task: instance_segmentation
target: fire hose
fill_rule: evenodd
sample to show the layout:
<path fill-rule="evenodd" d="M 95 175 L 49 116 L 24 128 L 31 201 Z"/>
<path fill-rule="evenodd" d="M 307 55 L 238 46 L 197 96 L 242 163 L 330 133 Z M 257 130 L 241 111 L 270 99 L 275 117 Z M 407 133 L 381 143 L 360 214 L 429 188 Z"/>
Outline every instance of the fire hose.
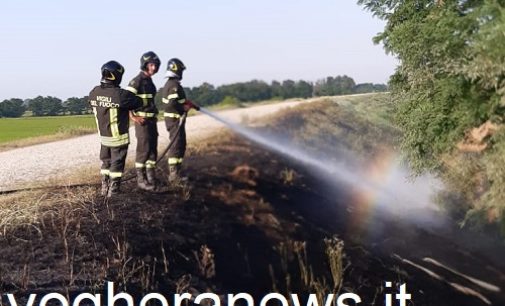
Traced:
<path fill-rule="evenodd" d="M 184 112 L 184 113 L 181 117 L 179 124 L 171 140 L 160 156 L 156 161 L 156 164 L 158 164 L 168 152 L 168 151 L 171 147 L 173 145 L 174 141 L 179 133 L 181 128 L 184 124 L 186 120 L 187 116 L 187 112 Z M 137 177 L 137 176 L 138 175 L 134 174 L 130 176 L 123 179 L 121 180 L 124 182 L 129 181 Z"/>

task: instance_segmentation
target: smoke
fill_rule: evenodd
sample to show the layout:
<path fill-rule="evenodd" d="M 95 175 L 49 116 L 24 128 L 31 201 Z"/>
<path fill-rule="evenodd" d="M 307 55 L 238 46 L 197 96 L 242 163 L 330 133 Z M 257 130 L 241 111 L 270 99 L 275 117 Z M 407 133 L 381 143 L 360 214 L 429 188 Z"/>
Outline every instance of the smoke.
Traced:
<path fill-rule="evenodd" d="M 338 189 L 344 188 L 351 193 L 364 193 L 372 197 L 373 205 L 384 213 L 400 217 L 404 220 L 425 226 L 439 226 L 445 223 L 445 219 L 440 213 L 437 206 L 433 203 L 432 198 L 439 188 L 443 188 L 441 182 L 430 176 L 419 177 L 414 180 L 409 179 L 409 170 L 401 164 L 399 158 L 395 156 L 378 157 L 377 162 L 382 162 L 384 158 L 389 160 L 387 165 L 375 173 L 370 173 L 370 168 L 373 168 L 373 161 L 366 165 L 361 165 L 355 155 L 340 148 L 336 148 L 337 156 L 333 155 L 333 158 L 328 158 L 328 154 L 309 152 L 288 141 L 286 137 L 269 135 L 245 127 L 225 119 L 209 110 L 202 108 L 201 111 L 218 121 L 224 124 L 237 133 L 244 137 L 276 152 L 304 164 L 307 169 Z"/>

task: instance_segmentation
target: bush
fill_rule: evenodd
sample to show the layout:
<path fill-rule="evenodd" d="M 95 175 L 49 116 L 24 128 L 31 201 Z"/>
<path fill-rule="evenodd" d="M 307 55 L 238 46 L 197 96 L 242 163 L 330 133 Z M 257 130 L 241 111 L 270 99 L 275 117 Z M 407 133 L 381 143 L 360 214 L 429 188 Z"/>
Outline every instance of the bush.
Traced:
<path fill-rule="evenodd" d="M 500 0 L 471 1 L 367 0 L 358 0 L 375 15 L 386 21 L 385 30 L 375 38 L 375 42 L 382 42 L 387 52 L 394 54 L 401 62 L 389 83 L 396 106 L 396 119 L 403 132 L 401 147 L 410 164 L 417 172 L 434 171 L 442 176 L 451 190 L 459 194 L 457 198 L 465 203 L 445 203 L 449 205 L 462 205 L 467 208 L 468 215 L 485 217 L 487 222 L 503 222 L 505 216 L 505 132 L 501 131 L 483 141 L 481 151 L 470 153 L 461 151 L 458 145 L 472 129 L 479 127 L 486 122 L 503 121 L 505 100 L 505 2 Z"/>

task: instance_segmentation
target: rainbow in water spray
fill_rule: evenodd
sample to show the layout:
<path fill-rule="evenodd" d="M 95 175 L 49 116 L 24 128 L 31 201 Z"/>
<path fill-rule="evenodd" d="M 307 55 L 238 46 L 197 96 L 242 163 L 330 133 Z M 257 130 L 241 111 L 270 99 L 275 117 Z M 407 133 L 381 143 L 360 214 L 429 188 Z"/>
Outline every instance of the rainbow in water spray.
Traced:
<path fill-rule="evenodd" d="M 439 181 L 429 176 L 418 177 L 415 181 L 408 180 L 409 173 L 407 169 L 401 165 L 400 161 L 394 152 L 385 150 L 377 154 L 375 159 L 357 168 L 355 162 L 348 162 L 352 156 L 351 152 L 340 160 L 332 161 L 318 156 L 314 156 L 290 143 L 286 143 L 285 139 L 276 139 L 230 121 L 204 108 L 200 108 L 202 112 L 227 126 L 234 131 L 250 140 L 281 154 L 303 163 L 308 167 L 321 173 L 330 178 L 339 186 L 346 185 L 353 196 L 354 204 L 357 212 L 353 215 L 356 220 L 355 224 L 366 223 L 366 220 L 373 218 L 375 213 L 379 211 L 399 216 L 408 221 L 425 225 L 428 223 L 433 226 L 445 223 L 445 219 L 440 215 L 436 206 L 431 199 L 434 194 L 441 186 Z"/>

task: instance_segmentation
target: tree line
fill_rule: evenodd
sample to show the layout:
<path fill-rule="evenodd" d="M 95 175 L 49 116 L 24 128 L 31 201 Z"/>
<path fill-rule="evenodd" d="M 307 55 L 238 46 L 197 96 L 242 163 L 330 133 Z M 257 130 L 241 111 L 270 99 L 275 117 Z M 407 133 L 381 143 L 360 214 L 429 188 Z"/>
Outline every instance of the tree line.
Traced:
<path fill-rule="evenodd" d="M 314 83 L 301 80 L 297 81 L 290 80 L 267 82 L 257 80 L 227 84 L 216 87 L 212 84 L 206 83 L 190 88 L 185 88 L 187 96 L 201 106 L 209 106 L 230 101 L 239 102 L 252 102 L 276 99 L 281 100 L 292 98 L 306 98 L 316 96 L 325 96 L 387 91 L 387 86 L 383 84 L 376 84 L 368 83 L 356 84 L 352 77 L 344 76 L 329 77 L 319 80 Z M 32 99 L 21 100 L 17 98 L 7 99 L 0 103 L 0 117 L 21 117 L 27 110 L 34 116 L 80 115 L 91 113 L 87 101 L 87 97 L 73 97 L 63 101 L 57 97 L 47 96 L 38 96 Z M 161 107 L 161 96 L 159 93 L 156 97 L 156 104 Z"/>
<path fill-rule="evenodd" d="M 269 100 L 273 99 L 282 100 L 293 98 L 303 98 L 323 96 L 353 94 L 354 93 L 377 92 L 387 91 L 387 86 L 383 84 L 356 84 L 352 77 L 345 76 L 329 77 L 317 81 L 313 83 L 302 80 L 294 81 L 295 80 L 273 81 L 270 84 L 259 80 L 229 84 L 216 87 L 208 83 L 204 83 L 200 86 L 186 89 L 188 96 L 196 102 L 203 106 L 213 105 L 221 102 L 229 96 L 241 102 L 252 102 Z"/>
<path fill-rule="evenodd" d="M 70 115 L 78 115 L 87 114 L 91 112 L 87 101 L 87 97 L 71 97 L 64 101 L 56 97 L 48 96 L 44 97 L 42 96 L 38 96 L 32 99 L 28 99 L 24 100 L 17 98 L 6 99 L 0 103 L 0 117 L 4 117 L 13 118 L 20 117 L 25 114 L 26 111 L 31 111 L 32 116 L 47 116 Z"/>

